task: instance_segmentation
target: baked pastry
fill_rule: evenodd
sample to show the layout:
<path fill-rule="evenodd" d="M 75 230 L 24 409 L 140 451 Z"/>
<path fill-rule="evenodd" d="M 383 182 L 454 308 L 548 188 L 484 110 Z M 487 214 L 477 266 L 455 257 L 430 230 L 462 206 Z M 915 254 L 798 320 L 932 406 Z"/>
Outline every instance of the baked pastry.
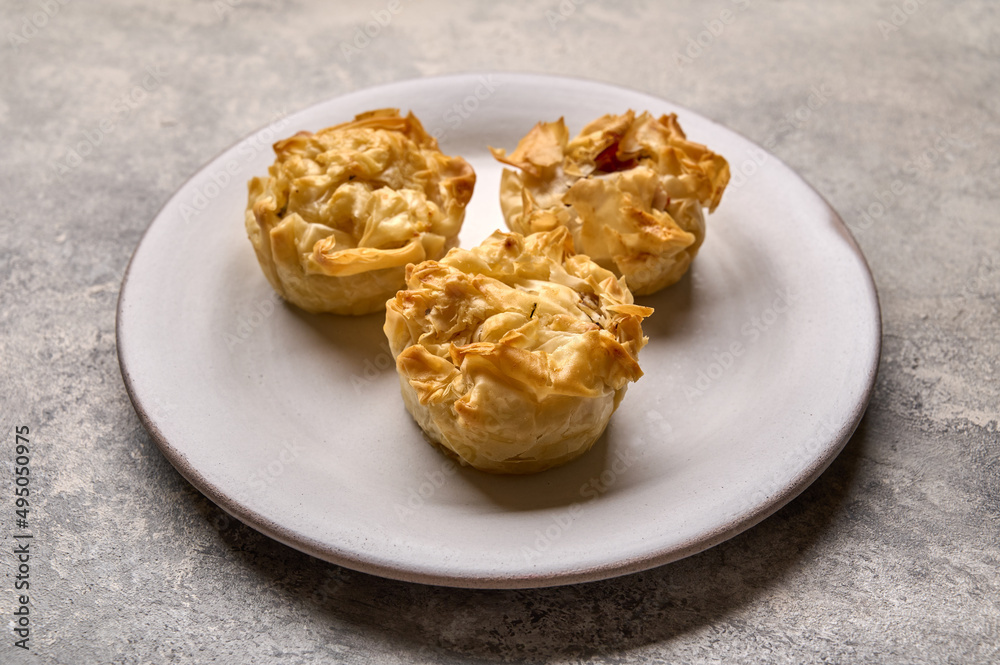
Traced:
<path fill-rule="evenodd" d="M 316 132 L 302 132 L 274 144 L 276 159 L 267 178 L 254 177 L 249 183 L 249 199 L 245 217 L 246 228 L 260 264 L 271 285 L 282 297 L 309 312 L 363 314 L 379 310 L 393 293 L 403 287 L 405 264 L 441 257 L 455 245 L 475 183 L 475 172 L 463 158 L 444 155 L 412 112 L 403 118 L 396 109 L 383 109 L 360 114 L 353 121 Z"/>
<path fill-rule="evenodd" d="M 656 118 L 646 111 L 638 116 L 631 110 L 621 115 L 606 115 L 590 123 L 571 141 L 564 120 L 537 124 L 508 156 L 504 150 L 491 148 L 494 158 L 519 170 L 504 169 L 501 181 L 500 203 L 509 228 L 524 235 L 563 226 L 570 230 L 577 250 L 625 278 L 634 295 L 650 294 L 681 279 L 705 237 L 704 207 L 714 211 L 729 181 L 728 162 L 704 146 L 687 140 L 673 113 Z"/>
<path fill-rule="evenodd" d="M 636 357 L 648 339 L 642 335 L 641 322 L 653 309 L 635 305 L 624 282 L 583 255 L 575 255 L 568 230 L 560 228 L 530 236 L 496 231 L 476 249 L 452 249 L 443 259 L 407 266 L 407 288 L 388 301 L 384 329 L 398 369 L 404 403 L 428 438 L 473 467 L 495 473 L 534 473 L 566 462 L 586 452 L 599 437 L 626 392 L 627 384 L 642 376 Z"/>

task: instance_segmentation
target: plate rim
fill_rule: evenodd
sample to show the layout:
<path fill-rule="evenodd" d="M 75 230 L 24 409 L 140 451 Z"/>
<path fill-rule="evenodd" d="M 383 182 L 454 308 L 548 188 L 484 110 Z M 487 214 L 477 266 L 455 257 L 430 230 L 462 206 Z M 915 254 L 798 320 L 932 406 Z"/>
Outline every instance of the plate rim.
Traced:
<path fill-rule="evenodd" d="M 188 462 L 184 454 L 167 440 L 138 395 L 123 350 L 123 313 L 126 303 L 126 291 L 135 258 L 149 237 L 155 223 L 185 187 L 207 170 L 223 155 L 269 126 L 263 125 L 242 136 L 207 160 L 177 187 L 157 210 L 134 249 L 124 272 L 117 300 L 115 327 L 116 353 L 126 393 L 141 423 L 166 459 L 192 486 L 226 513 L 267 536 L 292 548 L 325 561 L 365 573 L 406 582 L 461 588 L 503 589 L 541 588 L 593 582 L 631 574 L 668 564 L 709 549 L 755 526 L 791 502 L 818 478 L 842 451 L 859 426 L 873 395 L 881 359 L 883 326 L 880 300 L 873 274 L 866 258 L 848 226 L 827 199 L 800 174 L 771 152 L 739 132 L 703 114 L 652 93 L 604 81 L 582 77 L 499 70 L 482 70 L 434 76 L 408 78 L 353 90 L 326 98 L 287 114 L 289 118 L 338 99 L 356 94 L 420 82 L 458 80 L 494 75 L 522 79 L 595 85 L 658 99 L 737 136 L 766 153 L 785 173 L 797 179 L 822 202 L 853 255 L 860 261 L 874 314 L 873 360 L 867 369 L 867 384 L 862 396 L 836 435 L 836 442 L 826 449 L 826 454 L 813 460 L 796 478 L 750 512 L 737 515 L 735 519 L 718 526 L 707 535 L 679 545 L 658 548 L 635 558 L 565 571 L 561 574 L 479 575 L 403 569 L 346 554 L 305 534 L 292 530 L 231 498 Z"/>

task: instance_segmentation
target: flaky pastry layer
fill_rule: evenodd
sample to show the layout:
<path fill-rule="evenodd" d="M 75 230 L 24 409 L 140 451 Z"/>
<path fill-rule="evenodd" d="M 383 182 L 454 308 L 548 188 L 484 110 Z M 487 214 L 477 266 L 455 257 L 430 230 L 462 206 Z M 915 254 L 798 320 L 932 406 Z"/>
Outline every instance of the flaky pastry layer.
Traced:
<path fill-rule="evenodd" d="M 532 473 L 562 464 L 587 451 L 600 436 L 630 383 L 642 375 L 636 358 L 645 341 L 640 322 L 653 311 L 635 304 L 623 281 L 584 256 L 575 255 L 569 233 L 564 227 L 526 237 L 497 231 L 475 249 L 452 249 L 443 259 L 406 267 L 406 287 L 386 304 L 385 332 L 396 361 L 405 405 L 429 438 L 453 453 L 465 464 L 496 473 Z"/>
<path fill-rule="evenodd" d="M 312 133 L 304 131 L 274 144 L 276 158 L 266 178 L 252 178 L 244 224 L 264 273 L 275 290 L 289 301 L 310 312 L 362 314 L 382 309 L 385 300 L 403 286 L 405 265 L 443 256 L 455 244 L 475 182 L 474 170 L 463 158 L 444 155 L 413 113 L 403 118 L 396 109 L 383 109 L 360 114 L 353 121 Z"/>
<path fill-rule="evenodd" d="M 624 277 L 635 295 L 650 294 L 681 279 L 705 238 L 704 208 L 714 211 L 730 178 L 727 161 L 702 145 L 687 140 L 673 113 L 656 118 L 647 112 L 637 116 L 632 109 L 621 115 L 606 115 L 590 123 L 572 141 L 563 119 L 534 126 L 509 156 L 503 149 L 490 148 L 496 159 L 520 170 L 504 169 L 501 181 L 500 203 L 509 228 L 525 235 L 562 226 L 571 232 L 576 250 Z"/>

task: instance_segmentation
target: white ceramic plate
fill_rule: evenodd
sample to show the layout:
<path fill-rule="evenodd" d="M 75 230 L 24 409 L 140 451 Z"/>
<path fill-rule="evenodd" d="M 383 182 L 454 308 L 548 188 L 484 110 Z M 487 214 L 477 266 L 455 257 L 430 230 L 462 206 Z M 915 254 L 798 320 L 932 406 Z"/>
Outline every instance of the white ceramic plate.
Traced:
<path fill-rule="evenodd" d="M 261 130 L 220 155 L 190 179 L 159 212 L 134 254 L 122 287 L 118 315 L 118 352 L 126 386 L 138 413 L 165 455 L 193 485 L 234 516 L 279 541 L 329 561 L 371 573 L 411 581 L 469 587 L 532 587 L 595 580 L 654 567 L 704 550 L 755 524 L 795 497 L 826 468 L 858 425 L 873 385 L 880 349 L 880 318 L 876 292 L 863 257 L 839 218 L 820 196 L 780 161 L 732 131 L 659 98 L 596 82 L 530 75 L 492 74 L 420 79 L 355 92 L 306 109 Z M 460 241 L 469 247 L 503 224 L 498 202 L 499 166 L 487 152 L 487 145 L 510 148 L 538 121 L 564 116 L 573 134 L 598 115 L 632 109 L 677 113 L 690 139 L 706 144 L 729 159 L 735 175 L 718 211 L 709 218 L 707 239 L 689 275 L 671 289 L 640 301 L 657 309 L 643 327 L 651 342 L 640 354 L 645 376 L 633 385 L 596 448 L 566 467 L 529 477 L 498 477 L 456 467 L 427 443 L 405 410 L 381 328 L 382 314 L 358 318 L 308 315 L 275 299 L 257 264 L 243 225 L 247 178 L 267 172 L 273 141 L 303 129 L 316 130 L 381 106 L 414 110 L 448 153 L 464 155 L 479 175 Z"/>

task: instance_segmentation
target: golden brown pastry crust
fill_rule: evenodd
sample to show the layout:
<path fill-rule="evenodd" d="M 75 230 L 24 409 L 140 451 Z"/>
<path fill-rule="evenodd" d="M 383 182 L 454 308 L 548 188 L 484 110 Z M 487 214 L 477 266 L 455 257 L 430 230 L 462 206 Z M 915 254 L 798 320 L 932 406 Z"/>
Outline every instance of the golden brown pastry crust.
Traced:
<path fill-rule="evenodd" d="M 475 182 L 475 172 L 463 158 L 446 156 L 412 113 L 403 118 L 396 109 L 383 109 L 357 115 L 355 120 L 314 133 L 302 132 L 274 144 L 276 159 L 267 178 L 251 179 L 245 225 L 259 262 L 272 287 L 286 299 L 307 311 L 362 315 L 383 308 L 385 300 L 403 286 L 405 264 L 441 257 L 456 241 Z"/>
<path fill-rule="evenodd" d="M 631 110 L 621 115 L 606 115 L 590 123 L 572 141 L 563 120 L 535 125 L 509 156 L 503 149 L 490 148 L 496 159 L 520 170 L 505 169 L 501 181 L 500 202 L 508 227 L 517 232 L 528 234 L 563 226 L 570 230 L 576 250 L 625 278 L 634 295 L 650 294 L 677 281 L 686 272 L 704 238 L 705 226 L 702 206 L 714 211 L 730 178 L 727 161 L 702 145 L 687 140 L 674 114 L 654 118 L 647 111 L 638 116 Z"/>
<path fill-rule="evenodd" d="M 397 364 L 405 405 L 429 438 L 471 466 L 496 473 L 532 473 L 562 464 L 587 451 L 601 434 L 625 393 L 627 384 L 642 376 L 636 357 L 647 340 L 642 334 L 641 320 L 653 310 L 635 305 L 625 283 L 584 256 L 575 255 L 568 230 L 561 228 L 528 237 L 497 231 L 476 249 L 452 249 L 443 259 L 406 267 L 407 287 L 388 302 L 384 329 Z"/>

